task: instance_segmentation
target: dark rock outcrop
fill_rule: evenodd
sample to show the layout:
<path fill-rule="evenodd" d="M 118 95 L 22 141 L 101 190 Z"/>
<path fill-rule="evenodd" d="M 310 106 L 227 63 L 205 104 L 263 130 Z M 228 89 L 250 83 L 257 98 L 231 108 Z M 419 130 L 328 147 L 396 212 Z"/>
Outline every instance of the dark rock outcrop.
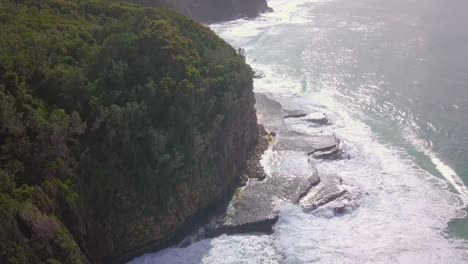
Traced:
<path fill-rule="evenodd" d="M 307 116 L 307 113 L 301 110 L 286 110 L 284 111 L 288 114 L 284 116 L 285 119 L 290 118 L 299 118 Z"/>
<path fill-rule="evenodd" d="M 275 136 L 275 132 L 268 133 L 262 125 L 259 125 L 258 128 L 259 132 L 258 141 L 255 147 L 249 152 L 247 160 L 245 166 L 244 170 L 241 175 L 241 182 L 244 186 L 248 179 L 254 178 L 260 180 L 265 179 L 266 175 L 263 168 L 260 163 L 263 154 L 268 148 L 271 141 Z"/>
<path fill-rule="evenodd" d="M 280 103 L 274 100 L 269 99 L 266 95 L 257 93 L 256 98 L 258 107 L 262 108 L 262 111 L 257 115 L 260 121 L 268 130 L 278 132 L 278 133 L 285 132 L 289 133 L 290 131 L 287 126 L 291 122 L 300 122 L 311 123 L 315 125 L 326 125 L 330 124 L 330 121 L 325 113 L 318 112 L 314 112 L 310 113 L 302 110 L 287 110 L 283 109 Z"/>
<path fill-rule="evenodd" d="M 314 210 L 345 196 L 347 192 L 340 177 L 332 175 L 324 175 L 320 177 L 308 155 L 318 159 L 337 158 L 341 155 L 340 141 L 335 135 L 325 136 L 315 136 L 290 130 L 284 119 L 303 118 L 309 115 L 305 112 L 283 110 L 280 103 L 270 99 L 262 94 L 256 94 L 257 103 L 256 107 L 259 120 L 266 128 L 275 132 L 268 133 L 260 132 L 260 138 L 272 140 L 271 145 L 272 151 L 282 153 L 274 158 L 276 162 L 269 168 L 267 176 L 259 163 L 263 153 L 268 147 L 267 140 L 262 144 L 260 139 L 254 156 L 249 157 L 255 166 L 248 175 L 246 185 L 237 191 L 225 211 L 210 222 L 204 229 L 206 237 L 215 237 L 223 234 L 246 233 L 258 232 L 269 233 L 273 232 L 273 225 L 277 222 L 281 205 L 285 203 L 299 204 L 306 210 Z M 341 201 L 332 206 L 332 211 L 339 215 L 347 210 L 347 203 Z M 257 168 L 265 179 L 261 181 L 256 179 Z M 271 134 L 277 136 L 272 139 Z"/>
<path fill-rule="evenodd" d="M 267 0 L 128 0 L 126 1 L 149 6 L 165 6 L 176 10 L 198 21 L 208 23 L 231 20 L 244 17 L 252 18 L 257 16 L 261 13 L 271 11 L 267 4 Z"/>
<path fill-rule="evenodd" d="M 326 217 L 330 217 L 339 216 L 353 211 L 360 206 L 358 202 L 362 195 L 361 191 L 355 189 L 350 191 L 351 186 L 346 185 L 340 177 L 336 175 L 321 175 L 321 180 L 318 185 L 311 189 L 309 193 L 301 199 L 300 204 L 304 209 L 306 211 L 313 211 L 313 212 Z"/>
<path fill-rule="evenodd" d="M 268 131 L 272 131 L 277 134 L 287 130 L 286 125 L 284 119 L 284 114 L 282 110 L 282 107 L 280 103 L 274 100 L 269 99 L 266 95 L 258 93 L 255 94 L 256 101 L 257 113 L 257 117 L 259 121 Z"/>
<path fill-rule="evenodd" d="M 341 142 L 335 135 L 315 136 L 293 131 L 286 131 L 282 134 L 281 134 L 277 144 L 272 149 L 279 150 L 288 150 L 293 149 L 302 151 L 306 153 L 313 158 L 318 159 L 341 159 L 344 155 L 341 146 Z"/>
<path fill-rule="evenodd" d="M 310 191 L 306 196 L 302 198 L 300 204 L 305 208 L 309 210 L 315 209 L 322 205 L 326 204 L 344 195 L 348 191 L 342 187 L 342 180 L 339 176 L 333 175 L 322 175 L 320 178 L 321 180 L 319 184 L 312 189 Z"/>
<path fill-rule="evenodd" d="M 305 121 L 320 125 L 325 125 L 329 124 L 329 120 L 326 114 L 324 113 L 312 113 L 314 114 L 310 114 L 304 117 Z"/>
<path fill-rule="evenodd" d="M 324 113 L 308 113 L 301 110 L 283 110 L 287 113 L 284 117 L 285 119 L 298 118 L 305 121 L 316 124 L 321 125 L 325 125 L 329 124 L 329 120 L 326 114 Z"/>
<path fill-rule="evenodd" d="M 325 136 L 315 136 L 289 130 L 284 118 L 300 118 L 309 115 L 298 111 L 283 111 L 279 102 L 270 99 L 262 94 L 256 94 L 258 118 L 266 128 L 279 132 L 276 138 L 276 132 L 260 132 L 260 138 L 264 138 L 264 144 L 261 139 L 258 144 L 254 155 L 249 156 L 255 167 L 248 175 L 246 185 L 238 189 L 225 210 L 204 227 L 203 232 L 204 237 L 214 237 L 224 234 L 251 233 L 273 233 L 273 225 L 278 221 L 280 207 L 285 203 L 301 205 L 307 211 L 322 213 L 318 210 L 323 210 L 327 216 L 341 215 L 358 206 L 355 198 L 348 192 L 348 188 L 340 177 L 335 175 L 319 175 L 310 156 L 321 159 L 330 158 L 339 158 L 341 154 L 340 141 L 335 135 Z M 273 160 L 268 169 L 268 176 L 258 162 L 269 145 L 273 151 L 268 158 Z M 258 180 L 256 168 L 260 170 L 264 180 Z"/>
<path fill-rule="evenodd" d="M 320 141 L 316 141 L 316 142 L 313 146 L 313 150 L 308 153 L 311 157 L 318 159 L 339 159 L 343 157 L 343 154 L 340 146 L 341 142 L 340 141 L 335 135 L 331 136 L 322 137 Z"/>
<path fill-rule="evenodd" d="M 279 214 L 278 207 L 284 202 L 296 204 L 308 193 L 311 188 L 319 183 L 320 179 L 316 170 L 312 165 L 308 171 L 299 170 L 280 173 L 275 173 L 263 181 L 258 181 L 254 179 L 248 181 L 246 186 L 238 190 L 231 202 L 225 214 L 212 221 L 205 229 L 207 237 L 213 237 L 223 234 L 261 232 L 267 233 L 272 231 L 272 227 L 277 221 Z M 282 162 L 289 163 L 293 163 L 293 159 L 287 159 Z M 283 164 L 290 167 L 294 164 Z"/>

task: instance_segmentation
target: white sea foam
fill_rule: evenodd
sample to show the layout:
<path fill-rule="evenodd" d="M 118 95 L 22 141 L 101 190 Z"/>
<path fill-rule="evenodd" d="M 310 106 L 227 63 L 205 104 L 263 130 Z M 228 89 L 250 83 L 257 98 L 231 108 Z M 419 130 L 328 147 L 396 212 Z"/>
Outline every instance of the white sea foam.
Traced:
<path fill-rule="evenodd" d="M 214 239 L 206 239 L 190 245 L 186 248 L 173 248 L 164 250 L 157 253 L 147 254 L 128 263 L 131 264 L 220 264 L 234 264 L 238 263 L 253 264 L 276 264 L 280 263 L 281 256 L 277 254 L 272 238 L 270 236 L 262 235 L 258 236 L 252 235 L 244 235 L 226 236 L 224 235 Z"/>
<path fill-rule="evenodd" d="M 262 14 L 256 19 L 243 19 L 210 25 L 210 27 L 225 39 L 230 42 L 233 46 L 238 47 L 249 48 L 248 42 L 254 40 L 266 32 L 273 33 L 279 25 L 292 24 L 305 24 L 310 21 L 305 17 L 304 10 L 298 7 L 306 3 L 317 2 L 320 0 L 273 0 L 268 3 L 271 8 L 273 8 L 274 12 Z"/>
<path fill-rule="evenodd" d="M 438 156 L 433 150 L 433 146 L 432 142 L 424 140 L 419 136 L 417 134 L 418 127 L 414 121 L 410 126 L 403 128 L 403 135 L 407 141 L 413 145 L 417 150 L 425 154 L 431 161 L 440 174 L 444 177 L 459 194 L 465 205 L 466 206 L 468 202 L 468 188 L 463 182 L 460 176 L 456 172 L 456 171 L 441 160 Z"/>
<path fill-rule="evenodd" d="M 286 25 L 297 27 L 307 24 L 317 38 L 308 40 L 312 45 L 320 42 L 319 38 L 326 37 L 325 28 L 316 33 L 307 11 L 311 6 L 303 7 L 307 1 L 270 0 L 269 4 L 277 11 L 254 20 L 241 20 L 213 25 L 213 29 L 235 46 L 246 48 L 249 61 L 256 71 L 263 73 L 266 77 L 255 81 L 255 92 L 268 93 L 270 97 L 281 102 L 285 109 L 300 109 L 312 112 L 325 112 L 332 122 L 330 126 L 320 127 L 312 126 L 299 122 L 286 122 L 290 129 L 312 134 L 336 134 L 343 139 L 345 151 L 352 157 L 348 160 L 315 162 L 321 175 L 337 174 L 342 177 L 350 192 L 362 194 L 359 209 L 339 217 L 330 217 L 324 210 L 305 214 L 300 207 L 292 206 L 283 209 L 273 235 L 244 235 L 225 236 L 199 241 L 186 248 L 171 248 L 136 259 L 130 264 L 181 263 L 295 263 L 395 264 L 456 264 L 467 263 L 468 257 L 466 241 L 449 237 L 444 233 L 450 219 L 462 216 L 468 192 L 454 170 L 441 161 L 433 151 L 431 143 L 423 140 L 410 128 L 402 131 L 404 138 L 429 158 L 443 177 L 436 177 L 417 164 L 414 157 L 403 147 L 392 145 L 361 120 L 365 120 L 364 106 L 374 108 L 379 114 L 390 113 L 400 126 L 415 118 L 411 113 L 395 107 L 389 102 L 379 105 L 375 100 L 373 92 L 381 92 L 385 84 L 376 75 L 369 73 L 363 77 L 367 81 L 358 89 L 359 97 L 353 96 L 339 90 L 349 77 L 346 73 L 340 73 L 317 76 L 308 63 L 317 65 L 322 60 L 336 63 L 325 51 L 311 51 L 300 54 L 307 63 L 298 70 L 280 54 L 275 57 L 267 53 L 274 41 L 282 42 L 281 36 L 292 28 L 281 28 Z M 261 162 L 268 174 L 280 169 L 281 153 L 268 150 Z M 341 50 L 345 56 L 339 63 L 346 65 L 356 63 L 357 59 L 351 50 Z M 371 34 L 375 26 L 354 24 L 351 32 Z M 299 33 L 293 36 L 300 43 L 305 34 Z M 361 103 L 361 108 L 352 106 Z M 452 192 L 452 185 L 457 192 Z"/>
<path fill-rule="evenodd" d="M 356 120 L 348 114 L 346 105 L 320 99 L 330 97 L 325 94 L 315 93 L 310 96 L 323 103 L 340 115 L 341 121 L 332 128 L 340 138 L 345 140 L 347 152 L 351 154 L 352 159 L 335 162 L 318 162 L 317 167 L 322 174 L 339 174 L 351 187 L 351 191 L 369 193 L 362 198 L 360 208 L 350 215 L 331 219 L 314 214 L 306 214 L 297 209 L 284 212 L 284 216 L 277 225 L 276 233 L 280 250 L 287 257 L 287 263 L 455 263 L 462 263 L 467 259 L 466 251 L 455 249 L 464 245 L 462 241 L 446 239 L 443 231 L 450 219 L 461 216 L 462 202 L 459 195 L 452 193 L 443 179 L 435 177 L 415 164 L 413 158 L 403 149 L 380 143 L 380 138 L 373 133 L 370 127 Z M 312 110 L 315 106 L 302 98 L 284 97 L 280 99 L 286 105 L 301 105 Z M 293 240 L 295 245 L 289 246 Z"/>

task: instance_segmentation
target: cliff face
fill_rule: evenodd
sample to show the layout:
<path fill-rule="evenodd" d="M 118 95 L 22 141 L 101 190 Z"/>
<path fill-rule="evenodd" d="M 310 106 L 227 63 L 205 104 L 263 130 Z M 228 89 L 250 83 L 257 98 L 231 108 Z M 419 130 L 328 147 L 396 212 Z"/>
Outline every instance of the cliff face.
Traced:
<path fill-rule="evenodd" d="M 198 21 L 210 23 L 213 22 L 225 21 L 243 17 L 257 17 L 260 13 L 267 12 L 269 9 L 266 0 L 128 0 L 128 1 L 145 5 L 154 6 L 164 6 L 169 7 L 193 18 Z"/>
<path fill-rule="evenodd" d="M 175 8 L 199 21 L 208 22 L 213 22 L 230 20 L 243 17 L 255 17 L 268 10 L 268 6 L 266 0 L 221 0 L 223 1 L 215 0 L 195 0 L 183 3 L 178 1 L 175 5 Z"/>
<path fill-rule="evenodd" d="M 204 208 L 216 202 L 235 187 L 250 148 L 257 140 L 257 128 L 254 104 L 252 71 L 240 54 L 207 28 L 169 10 L 110 3 L 98 0 L 76 1 L 26 1 L 4 1 L 0 10 L 0 91 L 0 263 L 114 263 L 151 246 L 162 245 L 176 234 L 189 218 Z"/>
<path fill-rule="evenodd" d="M 254 106 L 255 102 L 251 88 L 249 88 L 240 93 L 238 104 L 237 113 L 224 122 L 216 131 L 210 131 L 205 135 L 195 138 L 193 144 L 193 166 L 187 173 L 186 179 L 181 181 L 171 188 L 164 214 L 159 214 L 160 206 L 155 206 L 152 200 L 138 195 L 138 191 L 133 185 L 128 185 L 117 193 L 116 207 L 117 211 L 108 216 L 104 224 L 96 223 L 95 229 L 91 231 L 96 237 L 90 240 L 98 243 L 90 247 L 95 251 L 91 254 L 109 262 L 126 260 L 153 248 L 157 248 L 175 235 L 189 218 L 201 210 L 219 202 L 238 185 L 240 176 L 249 151 L 256 142 L 258 133 Z"/>
<path fill-rule="evenodd" d="M 119 202 L 122 206 L 117 214 L 110 216 L 111 224 L 100 226 L 94 231 L 97 236 L 95 241 L 104 242 L 100 238 L 99 230 L 105 230 L 104 237 L 108 238 L 105 248 L 93 247 L 98 250 L 93 254 L 112 253 L 102 256 L 110 260 L 120 261 L 129 259 L 151 249 L 157 248 L 175 235 L 189 218 L 201 210 L 219 202 L 238 186 L 239 180 L 248 152 L 256 141 L 258 133 L 256 122 L 255 111 L 253 107 L 254 101 L 251 91 L 247 90 L 240 96 L 239 107 L 239 113 L 217 131 L 208 134 L 195 140 L 193 153 L 194 165 L 187 179 L 177 184 L 172 190 L 172 194 L 167 197 L 170 206 L 164 215 L 149 215 L 148 210 L 159 209 L 146 201 L 138 199 L 136 195 L 127 193 L 127 197 L 122 197 Z M 128 193 L 128 187 L 123 191 Z"/>

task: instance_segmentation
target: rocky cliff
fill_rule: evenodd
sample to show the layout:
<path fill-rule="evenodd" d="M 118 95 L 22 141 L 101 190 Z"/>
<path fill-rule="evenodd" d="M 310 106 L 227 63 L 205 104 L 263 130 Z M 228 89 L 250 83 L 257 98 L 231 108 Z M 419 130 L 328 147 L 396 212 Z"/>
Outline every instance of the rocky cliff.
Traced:
<path fill-rule="evenodd" d="M 135 189 L 128 186 L 124 188 L 118 193 L 116 202 L 120 204 L 118 211 L 107 218 L 111 221 L 104 225 L 98 224 L 93 232 L 99 244 L 91 247 L 96 250 L 92 255 L 100 255 L 110 261 L 125 261 L 145 252 L 158 249 L 163 246 L 175 236 L 188 221 L 199 212 L 223 201 L 223 199 L 237 188 L 248 152 L 257 140 L 257 125 L 254 106 L 255 102 L 251 88 L 244 90 L 239 96 L 237 113 L 227 120 L 218 130 L 210 132 L 194 139 L 192 155 L 193 159 L 193 167 L 187 172 L 186 179 L 179 182 L 170 190 L 171 194 L 167 196 L 167 211 L 163 214 L 157 211 L 161 209 L 153 204 L 151 200 L 141 199 Z M 106 237 L 107 241 L 101 241 L 101 237 Z M 102 254 L 104 252 L 111 253 L 110 255 Z"/>
<path fill-rule="evenodd" d="M 264 12 L 271 10 L 268 6 L 266 0 L 127 0 L 130 2 L 152 6 L 165 6 L 176 10 L 195 19 L 195 20 L 208 23 L 213 22 L 225 21 L 243 17 L 255 17 Z"/>
<path fill-rule="evenodd" d="M 218 201 L 236 186 L 249 150 L 257 140 L 257 131 L 252 80 L 253 74 L 242 55 L 205 27 L 167 9 L 146 8 L 97 0 L 74 1 L 70 0 L 13 1 L 5 0 L 0 7 L 0 170 L 0 263 L 117 263 L 146 249 L 163 245 L 177 234 L 188 220 L 198 212 Z"/>

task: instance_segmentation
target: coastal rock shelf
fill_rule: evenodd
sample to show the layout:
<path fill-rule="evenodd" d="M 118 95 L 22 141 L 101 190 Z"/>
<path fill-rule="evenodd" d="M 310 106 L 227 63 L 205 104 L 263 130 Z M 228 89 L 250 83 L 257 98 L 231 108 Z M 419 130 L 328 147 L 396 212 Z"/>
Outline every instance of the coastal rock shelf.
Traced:
<path fill-rule="evenodd" d="M 313 122 L 309 120 L 318 120 L 324 124 L 330 124 L 325 114 L 321 114 L 314 113 L 310 114 L 301 110 L 283 110 L 280 103 L 270 99 L 265 95 L 256 93 L 258 121 L 262 123 L 267 130 L 275 132 L 278 136 L 276 144 L 273 146 L 273 150 L 281 151 L 288 150 L 295 150 L 302 151 L 308 154 L 313 158 L 318 159 L 340 159 L 347 156 L 342 150 L 342 141 L 334 135 L 311 135 L 296 131 L 289 130 L 285 120 L 290 119 L 299 119 L 305 122 Z M 324 118 L 320 120 L 320 115 Z"/>
<path fill-rule="evenodd" d="M 323 114 L 317 115 L 298 110 L 291 111 L 282 109 L 281 104 L 262 94 L 256 94 L 258 120 L 264 125 L 260 127 L 259 144 L 247 163 L 246 172 L 242 179 L 245 185 L 237 190 L 224 213 L 214 218 L 205 228 L 205 237 L 215 237 L 223 234 L 246 233 L 258 232 L 269 233 L 273 232 L 273 226 L 278 220 L 280 208 L 286 204 L 297 204 L 301 206 L 307 211 L 312 211 L 327 206 L 332 215 L 342 214 L 358 206 L 355 197 L 349 192 L 341 177 L 334 175 L 320 175 L 313 162 L 318 159 L 339 159 L 343 157 L 342 144 L 339 138 L 334 135 L 312 135 L 288 129 L 285 119 L 296 119 L 303 122 L 313 122 L 324 125 L 328 124 L 328 118 Z M 260 163 L 262 156 L 269 166 L 267 174 Z M 263 157 L 264 152 L 269 148 L 272 152 L 267 157 Z"/>
<path fill-rule="evenodd" d="M 345 156 L 342 150 L 341 145 L 341 141 L 337 137 L 333 135 L 319 136 L 313 136 L 306 134 L 298 132 L 293 131 L 289 131 L 280 135 L 278 143 L 274 145 L 273 150 L 283 151 L 292 149 L 302 151 L 306 153 L 313 158 L 318 159 L 340 159 Z"/>
<path fill-rule="evenodd" d="M 302 198 L 299 203 L 304 209 L 306 211 L 314 211 L 326 216 L 331 217 L 351 212 L 360 206 L 358 202 L 362 195 L 360 192 L 349 192 L 348 187 L 343 182 L 342 178 L 336 175 L 321 175 L 320 179 L 321 179 L 320 183 L 309 191 L 307 195 Z"/>
<path fill-rule="evenodd" d="M 339 159 L 343 158 L 343 152 L 341 148 L 341 141 L 335 136 L 326 136 L 315 140 L 315 145 L 314 145 L 312 150 L 308 153 L 308 155 L 316 159 Z"/>
<path fill-rule="evenodd" d="M 284 117 L 285 119 L 290 118 L 301 118 L 307 116 L 307 112 L 305 112 L 301 110 L 283 110 L 287 113 Z"/>
<path fill-rule="evenodd" d="M 341 177 L 334 175 L 323 175 L 319 184 L 315 188 L 311 189 L 307 195 L 301 199 L 300 204 L 302 206 L 306 209 L 311 210 L 315 209 L 322 205 L 326 204 L 346 194 L 347 190 L 342 185 L 343 181 Z"/>
<path fill-rule="evenodd" d="M 279 212 L 278 210 L 281 204 L 288 203 L 297 204 L 301 198 L 305 196 L 312 187 L 318 184 L 320 180 L 317 172 L 315 168 L 310 165 L 310 170 L 301 172 L 297 171 L 283 174 L 276 174 L 269 177 L 263 181 L 252 179 L 248 181 L 246 186 L 240 189 L 234 196 L 226 212 L 223 216 L 217 218 L 205 228 L 206 236 L 212 237 L 224 234 L 258 232 L 271 232 L 273 224 L 278 220 Z M 288 160 L 284 162 L 295 162 L 292 160 Z"/>
<path fill-rule="evenodd" d="M 304 111 L 300 110 L 283 110 L 287 113 L 286 114 L 283 119 L 299 119 L 307 122 L 316 124 L 321 125 L 327 125 L 329 124 L 329 120 L 326 114 L 317 112 L 312 113 L 308 113 Z"/>

